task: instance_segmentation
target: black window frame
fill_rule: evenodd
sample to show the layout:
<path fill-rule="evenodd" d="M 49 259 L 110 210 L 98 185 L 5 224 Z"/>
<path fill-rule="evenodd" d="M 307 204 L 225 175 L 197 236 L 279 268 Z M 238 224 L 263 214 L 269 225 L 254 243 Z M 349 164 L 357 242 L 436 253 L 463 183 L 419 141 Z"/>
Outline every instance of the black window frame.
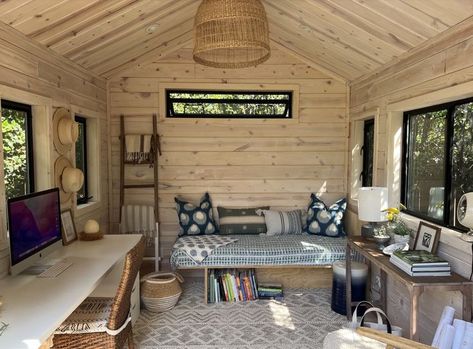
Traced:
<path fill-rule="evenodd" d="M 83 125 L 83 143 L 84 147 L 83 151 L 84 157 L 84 168 L 82 169 L 84 177 L 83 187 L 84 193 L 84 197 L 80 199 L 77 194 L 77 205 L 80 205 L 88 203 L 90 198 L 88 188 L 88 162 L 87 139 L 87 118 L 79 115 L 75 115 L 75 121 L 79 124 Z M 76 163 L 77 165 L 77 158 Z M 77 157 L 77 152 L 76 155 Z"/>
<path fill-rule="evenodd" d="M 183 89 L 165 89 L 166 107 L 166 118 L 197 118 L 220 119 L 293 119 L 293 91 L 286 90 L 280 91 L 234 90 L 205 90 Z M 285 115 L 258 115 L 236 114 L 178 114 L 174 111 L 173 102 L 184 102 L 184 101 L 197 103 L 200 102 L 230 102 L 236 104 L 252 103 L 263 104 L 270 104 L 276 101 L 280 104 L 285 103 Z M 172 98 L 171 93 L 206 94 L 212 94 L 212 93 L 229 95 L 233 94 L 246 95 L 252 95 L 256 94 L 263 95 L 267 95 L 288 94 L 288 100 L 271 100 L 247 99 L 206 99 Z"/>
<path fill-rule="evenodd" d="M 362 169 L 361 178 L 363 187 L 367 187 L 372 186 L 373 181 L 374 165 L 373 161 L 374 159 L 374 154 L 375 122 L 375 118 L 365 119 L 363 125 L 363 136 L 362 159 Z M 369 142 L 368 133 L 368 128 L 372 128 L 373 136 L 371 140 L 373 142 Z M 370 152 L 372 155 L 371 162 L 369 156 Z M 366 175 L 370 172 L 370 176 Z M 372 180 L 368 182 L 368 178 Z"/>
<path fill-rule="evenodd" d="M 450 223 L 452 216 L 452 175 L 454 139 L 454 119 L 455 107 L 461 105 L 473 102 L 473 97 L 467 98 L 408 111 L 403 113 L 402 159 L 401 190 L 401 201 L 407 208 L 403 211 L 410 215 L 436 224 L 447 228 L 461 232 L 467 232 L 468 228 L 461 226 L 455 226 Z M 408 152 L 409 124 L 409 118 L 416 115 L 438 111 L 446 110 L 445 150 L 444 197 L 444 215 L 443 220 L 439 220 L 412 210 L 407 207 L 407 185 L 409 156 Z"/>
<path fill-rule="evenodd" d="M 35 192 L 35 172 L 34 151 L 33 128 L 32 106 L 30 105 L 13 101 L 4 99 L 1 99 L 1 109 L 8 109 L 20 111 L 26 113 L 26 142 L 27 164 L 28 189 L 26 194 L 30 194 Z"/>

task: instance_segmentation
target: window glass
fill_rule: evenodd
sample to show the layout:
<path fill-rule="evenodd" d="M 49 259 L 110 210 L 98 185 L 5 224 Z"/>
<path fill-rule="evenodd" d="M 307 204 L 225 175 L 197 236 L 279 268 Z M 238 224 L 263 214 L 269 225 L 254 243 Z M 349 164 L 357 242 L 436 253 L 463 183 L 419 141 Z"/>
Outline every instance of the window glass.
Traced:
<path fill-rule="evenodd" d="M 292 118 L 292 113 L 291 109 L 292 103 L 292 92 L 246 92 L 208 91 L 176 90 L 166 90 L 167 104 L 167 117 L 234 118 Z"/>
<path fill-rule="evenodd" d="M 460 230 L 467 230 L 457 221 L 457 204 L 464 193 L 473 192 L 473 179 L 471 175 L 473 168 L 473 101 L 469 99 L 449 103 L 420 110 L 405 113 L 405 126 L 404 131 L 405 151 L 402 201 L 406 206 L 408 212 L 421 218 Z"/>
<path fill-rule="evenodd" d="M 363 159 L 362 182 L 362 186 L 367 187 L 372 186 L 373 178 L 373 172 L 374 150 L 374 119 L 364 121 L 363 142 Z"/>
<path fill-rule="evenodd" d="M 436 220 L 443 220 L 444 216 L 445 161 L 446 137 L 446 123 L 447 109 L 440 110 L 413 115 L 409 116 L 408 128 L 409 132 L 407 160 L 406 206 L 411 211 L 416 212 L 424 216 L 428 216 Z"/>
<path fill-rule="evenodd" d="M 3 144 L 4 172 L 5 190 L 7 199 L 27 194 L 34 191 L 34 176 L 31 119 L 31 106 L 2 100 L 2 126 Z"/>
<path fill-rule="evenodd" d="M 452 169 L 451 173 L 452 179 L 451 191 L 452 209 L 451 213 L 452 221 L 452 225 L 456 227 L 460 226 L 456 218 L 456 210 L 458 201 L 463 194 L 473 191 L 473 106 L 473 102 L 457 105 L 454 110 L 453 118 L 454 122 L 453 132 L 452 153 Z"/>
<path fill-rule="evenodd" d="M 75 120 L 79 126 L 79 135 L 77 141 L 75 145 L 76 164 L 76 168 L 81 169 L 84 174 L 84 184 L 81 189 L 77 193 L 77 204 L 83 204 L 88 202 L 88 191 L 87 180 L 88 176 L 87 169 L 87 141 L 86 136 L 87 132 L 86 128 L 87 124 L 87 119 L 76 115 Z"/>

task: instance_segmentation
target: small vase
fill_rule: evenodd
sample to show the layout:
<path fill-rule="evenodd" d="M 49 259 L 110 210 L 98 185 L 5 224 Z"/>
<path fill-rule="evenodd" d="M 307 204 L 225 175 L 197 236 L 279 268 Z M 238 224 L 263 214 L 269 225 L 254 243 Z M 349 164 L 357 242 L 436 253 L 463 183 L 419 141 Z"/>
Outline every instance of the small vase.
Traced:
<path fill-rule="evenodd" d="M 408 235 L 399 235 L 395 234 L 393 235 L 394 239 L 394 242 L 397 243 L 409 243 L 410 239 L 410 236 Z"/>

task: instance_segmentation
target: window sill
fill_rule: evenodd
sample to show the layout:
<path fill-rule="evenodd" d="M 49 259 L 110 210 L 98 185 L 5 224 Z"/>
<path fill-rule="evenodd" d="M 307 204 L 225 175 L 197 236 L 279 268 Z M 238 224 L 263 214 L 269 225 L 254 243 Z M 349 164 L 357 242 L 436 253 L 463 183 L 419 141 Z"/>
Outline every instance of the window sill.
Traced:
<path fill-rule="evenodd" d="M 96 201 L 90 201 L 87 203 L 78 205 L 76 209 L 76 217 L 80 217 L 84 215 L 86 215 L 100 208 L 101 207 L 101 203 Z"/>
<path fill-rule="evenodd" d="M 441 228 L 440 242 L 447 245 L 452 247 L 464 253 L 471 254 L 471 243 L 465 241 L 461 239 L 462 233 L 434 223 L 428 222 L 431 224 L 437 226 Z M 413 216 L 405 213 L 401 213 L 401 217 L 414 232 L 416 235 L 419 222 L 423 220 Z"/>

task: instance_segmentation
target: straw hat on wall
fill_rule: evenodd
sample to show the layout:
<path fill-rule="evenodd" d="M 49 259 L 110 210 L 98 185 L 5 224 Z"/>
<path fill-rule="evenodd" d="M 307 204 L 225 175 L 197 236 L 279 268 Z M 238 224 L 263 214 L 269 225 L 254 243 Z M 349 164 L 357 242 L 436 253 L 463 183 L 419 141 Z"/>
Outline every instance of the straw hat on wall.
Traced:
<path fill-rule="evenodd" d="M 72 164 L 70 160 L 63 156 L 60 156 L 56 161 L 54 166 L 55 176 L 55 182 L 60 191 L 60 198 L 61 204 L 66 204 L 71 198 L 73 194 L 81 189 L 84 181 L 84 177 L 83 172 L 79 169 L 75 168 Z"/>
<path fill-rule="evenodd" d="M 61 107 L 57 108 L 53 116 L 53 142 L 57 152 L 63 155 L 68 151 L 71 150 L 72 146 L 77 140 L 79 133 L 79 128 L 77 123 L 71 117 L 71 113 L 66 109 Z"/>

